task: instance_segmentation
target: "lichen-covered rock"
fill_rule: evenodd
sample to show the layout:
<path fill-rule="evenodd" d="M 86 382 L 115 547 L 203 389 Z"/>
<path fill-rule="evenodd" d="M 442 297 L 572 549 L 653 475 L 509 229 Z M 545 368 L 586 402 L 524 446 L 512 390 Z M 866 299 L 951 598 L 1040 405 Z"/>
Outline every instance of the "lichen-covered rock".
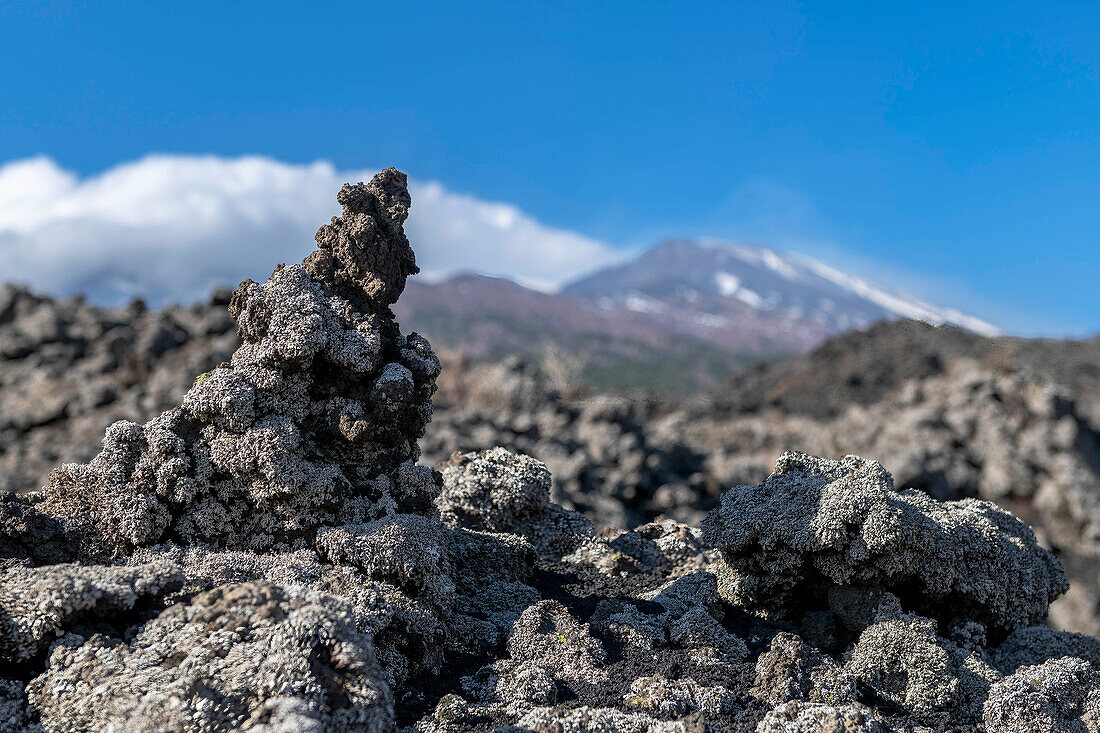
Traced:
<path fill-rule="evenodd" d="M 41 733 L 41 727 L 30 722 L 24 685 L 21 681 L 0 678 L 0 731 L 7 733 Z"/>
<path fill-rule="evenodd" d="M 558 691 L 556 678 L 543 666 L 529 661 L 508 669 L 498 677 L 494 689 L 495 694 L 502 700 L 518 709 L 525 706 L 553 704 L 556 700 Z"/>
<path fill-rule="evenodd" d="M 654 571 L 666 573 L 672 577 L 678 577 L 703 570 L 712 565 L 716 556 L 703 542 L 700 529 L 669 519 L 641 525 L 634 532 L 641 537 L 654 543 L 661 559 Z"/>
<path fill-rule="evenodd" d="M 437 519 L 410 514 L 397 514 L 366 524 L 324 528 L 318 533 L 317 544 L 322 556 L 335 564 L 351 564 L 363 570 L 368 577 L 398 586 L 412 598 L 422 600 L 441 613 L 445 613 L 453 602 L 455 587 L 451 578 L 447 552 L 447 530 Z"/>
<path fill-rule="evenodd" d="M 344 184 L 336 199 L 344 210 L 343 217 L 333 217 L 331 224 L 321 227 L 316 238 L 319 249 L 306 259 L 305 266 L 316 279 L 330 283 L 336 291 L 355 304 L 382 309 L 396 302 L 404 289 L 407 277 L 419 272 L 412 249 L 402 229 L 411 205 L 405 175 L 392 168 L 376 176 L 367 184 Z"/>
<path fill-rule="evenodd" d="M 485 653 L 501 647 L 522 611 L 542 599 L 539 592 L 527 584 L 534 568 L 535 550 L 522 536 L 457 529 L 449 531 L 448 550 L 452 576 L 456 585 L 452 612 L 447 621 L 448 629 L 447 644 L 453 651 L 467 653 Z"/>
<path fill-rule="evenodd" d="M 897 491 L 880 465 L 854 458 L 833 462 L 788 453 L 761 487 L 732 489 L 702 531 L 654 513 L 693 522 L 718 499 L 719 483 L 702 473 L 706 459 L 671 442 L 665 452 L 645 436 L 652 406 L 615 398 L 530 410 L 526 376 L 498 396 L 502 419 L 460 423 L 464 451 L 494 445 L 501 431 L 563 469 L 556 485 L 542 462 L 501 448 L 456 454 L 436 472 L 416 462 L 440 364 L 423 338 L 402 335 L 390 309 L 416 265 L 401 228 L 410 206 L 403 175 L 389 171 L 339 194 L 345 213 L 317 233 L 317 252 L 225 297 L 243 343 L 234 352 L 188 361 L 206 372 L 177 391 L 153 387 L 152 409 L 113 415 L 98 457 L 57 469 L 43 495 L 0 498 L 0 673 L 0 712 L 30 733 L 38 720 L 46 730 L 310 731 L 347 730 L 532 733 L 708 733 L 712 731 L 881 731 L 881 712 L 902 728 L 978 724 L 1003 671 L 1072 648 L 1091 655 L 1089 644 L 1020 626 L 1038 622 L 1064 583 L 1058 565 L 1022 523 L 982 502 L 939 503 L 916 491 Z M 42 382 L 22 398 L 15 415 L 0 414 L 0 440 L 28 421 L 41 426 L 74 409 L 78 398 Z M 148 354 L 169 353 L 197 327 L 179 310 L 158 316 Z M 551 498 L 619 520 L 636 515 L 651 521 L 633 530 L 594 532 L 591 521 Z M 4 290 L 0 312 L 38 307 L 22 296 L 12 305 Z M 111 338 L 101 323 L 73 348 Z M 23 346 L 0 329 L 0 351 Z M 0 413 L 13 403 L 10 389 L 0 394 Z M 46 320 L 59 338 L 69 327 Z"/>
<path fill-rule="evenodd" d="M 864 684 L 878 695 L 922 719 L 933 722 L 949 713 L 958 701 L 960 684 L 950 655 L 936 634 L 936 623 L 929 619 L 914 617 L 881 622 L 867 627 L 851 650 L 847 667 Z"/>
<path fill-rule="evenodd" d="M 994 651 L 992 656 L 998 668 L 1006 674 L 1011 674 L 1021 667 L 1039 665 L 1049 660 L 1064 657 L 1074 657 L 1082 659 L 1092 664 L 1094 668 L 1100 670 L 1100 639 L 1077 633 L 1060 631 L 1044 626 L 1032 626 L 1014 630 Z"/>
<path fill-rule="evenodd" d="M 959 615 L 996 627 L 1009 629 L 1044 619 L 1051 601 L 1067 588 L 1058 560 L 1039 545 L 1030 529 L 1022 522 L 989 502 L 968 499 L 957 502 L 939 502 L 917 490 L 895 491 L 890 474 L 877 463 L 850 456 L 839 462 L 788 452 L 778 459 L 774 473 L 757 487 L 735 487 L 723 495 L 721 505 L 704 519 L 704 538 L 723 553 L 723 594 L 736 604 L 771 613 L 797 607 L 796 598 L 820 599 L 831 585 L 870 587 L 893 592 L 906 609 L 948 622 Z"/>
<path fill-rule="evenodd" d="M 901 602 L 893 593 L 877 588 L 868 588 L 856 586 L 833 586 L 828 588 L 826 598 L 828 608 L 846 629 L 857 634 L 872 624 L 900 617 L 903 613 Z"/>
<path fill-rule="evenodd" d="M 82 566 L 69 564 L 33 568 L 15 567 L 0 571 L 0 663 L 24 663 L 39 654 L 74 625 L 107 623 L 118 616 L 123 618 L 143 603 L 147 604 L 183 585 L 183 574 L 178 566 L 165 562 L 153 562 L 131 567 Z M 130 624 L 123 622 L 122 630 Z"/>
<path fill-rule="evenodd" d="M 1100 674 L 1085 661 L 1070 657 L 1049 660 L 1040 665 L 1020 668 L 1012 675 L 992 685 L 984 708 L 984 723 L 988 733 L 1091 733 L 1100 729 Z"/>
<path fill-rule="evenodd" d="M 822 703 L 795 701 L 782 704 L 770 711 L 756 728 L 756 733 L 888 733 L 889 729 L 873 715 L 871 711 L 860 706 L 846 705 L 835 706 Z"/>
<path fill-rule="evenodd" d="M 619 600 L 603 600 L 597 607 L 590 620 L 593 627 L 602 637 L 614 639 L 617 643 L 650 650 L 667 645 L 669 641 L 669 632 L 667 619 L 660 616 L 643 613 L 636 604 Z"/>
<path fill-rule="evenodd" d="M 475 593 L 463 594 L 458 597 L 454 611 L 447 619 L 448 634 L 446 640 L 449 649 L 456 652 L 473 653 L 484 653 L 500 648 L 507 639 L 522 611 L 542 599 L 538 591 L 523 583 L 503 581 L 487 582 Z"/>
<path fill-rule="evenodd" d="M 718 554 L 703 544 L 700 530 L 668 519 L 640 526 L 635 530 L 618 533 L 612 536 L 586 538 L 574 551 L 564 557 L 564 561 L 574 564 L 593 566 L 607 575 L 654 574 L 676 578 L 711 567 Z"/>
<path fill-rule="evenodd" d="M 282 585 L 306 586 L 342 598 L 350 603 L 356 616 L 359 628 L 375 632 L 384 627 L 394 612 L 384 601 L 383 584 L 375 583 L 358 568 L 348 565 L 333 565 L 325 562 L 315 551 L 306 549 L 285 553 L 257 553 L 241 550 L 211 551 L 201 547 L 182 548 L 173 544 L 139 550 L 126 559 L 126 564 L 167 563 L 179 567 L 183 578 L 183 588 L 164 597 L 166 601 L 188 600 L 198 593 L 226 585 L 261 580 Z"/>
<path fill-rule="evenodd" d="M 790 701 L 804 701 L 826 703 L 834 706 L 854 701 L 856 697 L 856 679 L 852 672 L 837 665 L 832 659 L 811 647 L 793 634 L 782 632 L 774 637 L 768 650 L 757 659 L 754 692 L 771 706 Z"/>
<path fill-rule="evenodd" d="M 454 455 L 442 468 L 443 488 L 437 500 L 444 519 L 450 526 L 497 532 L 506 531 L 524 535 L 543 556 L 559 557 L 573 551 L 584 541 L 593 537 L 592 523 L 582 515 L 569 511 L 550 501 L 551 474 L 542 463 L 528 457 L 510 453 L 500 447 L 480 452 Z"/>
<path fill-rule="evenodd" d="M 577 622 L 565 607 L 556 601 L 540 601 L 523 612 L 515 624 L 507 645 L 511 659 L 517 662 L 533 662 L 547 670 L 553 677 L 573 682 L 599 683 L 608 679 L 602 663 L 606 660 L 606 651 L 597 639 L 592 636 L 587 625 Z"/>
<path fill-rule="evenodd" d="M 67 637 L 53 649 L 46 672 L 28 685 L 29 700 L 46 731 L 141 730 L 288 730 L 292 725 L 330 730 L 374 732 L 391 729 L 393 718 L 392 696 L 375 658 L 371 636 L 356 629 L 349 604 L 334 597 L 300 587 L 249 583 L 221 587 L 198 596 L 190 603 L 173 606 L 148 623 L 128 642 L 96 635 L 91 638 Z"/>
<path fill-rule="evenodd" d="M 286 553 L 255 553 L 248 551 L 230 551 L 212 552 L 195 547 L 184 549 L 174 545 L 142 549 L 134 553 L 126 562 L 171 562 L 182 568 L 184 587 L 176 593 L 169 593 L 164 600 L 187 602 L 197 593 L 226 585 L 251 581 L 264 581 L 287 585 L 303 586 L 335 596 L 348 602 L 358 629 L 373 635 L 376 655 L 388 680 L 394 685 L 404 682 L 410 676 L 434 670 L 440 664 L 446 635 L 443 620 L 434 608 L 408 596 L 400 587 L 372 578 L 353 564 L 333 565 L 326 562 L 314 551 L 302 550 Z"/>
<path fill-rule="evenodd" d="M 429 419 L 439 363 L 424 338 L 401 335 L 389 308 L 404 287 L 406 276 L 417 271 L 402 227 L 409 205 L 405 176 L 391 168 L 368 183 L 345 187 L 338 196 L 345 213 L 318 232 L 318 250 L 301 265 L 279 266 L 265 284 L 244 281 L 229 303 L 243 342 L 229 362 L 198 378 L 181 405 L 144 424 L 117 422 L 105 432 L 102 451 L 87 465 L 70 464 L 55 470 L 40 509 L 60 522 L 68 539 L 89 559 L 114 559 L 138 548 L 168 541 L 256 551 L 309 546 L 319 525 L 339 523 L 350 510 L 355 522 L 370 522 L 397 511 L 399 497 L 432 492 L 424 475 L 408 468 L 418 454 L 416 443 Z"/>
<path fill-rule="evenodd" d="M 660 674 L 636 679 L 631 683 L 630 692 L 623 698 L 628 710 L 636 709 L 662 719 L 682 718 L 692 713 L 699 712 L 713 716 L 730 715 L 740 708 L 737 697 L 732 691 L 718 685 L 710 686 L 702 685 L 690 678 L 670 680 Z"/>
<path fill-rule="evenodd" d="M 17 496 L 9 492 L 0 492 L 0 561 L 11 560 L 28 560 L 37 564 L 53 564 L 73 560 L 73 550 L 65 541 L 60 523 L 54 518 L 42 513 L 35 505 L 24 497 Z"/>
<path fill-rule="evenodd" d="M 707 726 L 697 717 L 676 721 L 660 721 L 646 714 L 622 712 L 613 708 L 582 707 L 565 710 L 546 707 L 535 708 L 520 718 L 518 724 L 502 728 L 500 733 L 541 733 L 546 730 L 561 733 L 705 733 Z"/>
<path fill-rule="evenodd" d="M 443 469 L 444 489 L 437 502 L 445 518 L 453 524 L 492 531 L 510 531 L 524 519 L 542 514 L 550 501 L 551 476 L 545 465 L 529 457 L 510 453 L 501 448 L 495 448 L 475 454 L 456 455 Z"/>
<path fill-rule="evenodd" d="M 652 601 L 664 610 L 655 621 L 665 629 L 669 643 L 674 647 L 688 650 L 698 659 L 707 659 L 724 664 L 740 663 L 750 654 L 744 641 L 726 628 L 721 622 L 724 617 L 717 593 L 717 582 L 712 573 L 698 572 L 668 581 L 655 589 L 641 594 L 643 600 Z"/>

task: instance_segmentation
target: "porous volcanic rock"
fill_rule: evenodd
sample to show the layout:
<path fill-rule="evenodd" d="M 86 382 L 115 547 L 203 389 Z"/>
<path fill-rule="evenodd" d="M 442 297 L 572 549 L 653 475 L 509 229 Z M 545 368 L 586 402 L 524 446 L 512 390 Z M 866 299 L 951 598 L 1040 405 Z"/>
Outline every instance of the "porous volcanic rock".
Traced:
<path fill-rule="evenodd" d="M 465 453 L 496 445 L 542 460 L 553 474 L 552 499 L 584 513 L 599 527 L 627 529 L 661 516 L 695 526 L 727 486 L 757 483 L 768 475 L 776 455 L 792 447 L 830 458 L 853 454 L 872 458 L 889 467 L 899 488 L 919 488 L 939 499 L 984 498 L 1024 518 L 1062 561 L 1072 588 L 1051 607 L 1051 624 L 1069 630 L 1100 635 L 1100 411 L 1095 388 L 1100 370 L 1100 339 L 1065 341 L 989 338 L 915 322 L 885 323 L 829 341 L 812 354 L 742 372 L 725 387 L 687 401 L 635 394 L 614 396 L 585 394 L 513 357 L 499 363 L 477 363 L 452 355 L 435 401 L 435 417 L 420 442 L 424 464 L 439 466 L 455 451 Z M 103 308 L 75 299 L 56 301 L 12 286 L 0 287 L 0 487 L 24 491 L 48 484 L 48 471 L 59 462 L 87 462 L 100 450 L 104 427 L 121 418 L 142 424 L 181 402 L 196 378 L 228 360 L 240 341 L 226 308 L 231 293 L 219 292 L 207 303 L 151 311 L 136 303 L 124 308 Z"/>
<path fill-rule="evenodd" d="M 77 297 L 58 301 L 17 286 L 0 286 L 0 491 L 26 492 L 46 485 L 50 471 L 62 462 L 87 462 L 100 450 L 105 427 L 120 419 L 142 423 L 178 404 L 197 376 L 227 360 L 239 344 L 235 323 L 226 308 L 232 291 L 218 290 L 205 302 L 187 306 L 173 305 L 150 311 L 140 300 L 122 308 L 102 308 Z"/>
<path fill-rule="evenodd" d="M 438 668 L 454 585 L 449 576 L 449 534 L 433 503 L 441 485 L 435 473 L 417 463 L 417 441 L 428 421 L 439 363 L 424 338 L 402 335 L 389 309 L 416 266 L 402 227 L 410 206 L 404 175 L 392 169 L 339 193 L 344 213 L 318 232 L 318 249 L 300 265 L 279 266 L 265 284 L 244 281 L 228 302 L 243 342 L 227 361 L 199 375 L 179 404 L 142 425 L 122 420 L 105 429 L 102 451 L 87 465 L 68 464 L 56 470 L 42 493 L 0 501 L 0 530 L 9 536 L 0 583 L 0 669 L 13 669 L 29 692 L 27 720 L 50 731 L 148 725 L 163 719 L 179 730 L 389 729 L 394 722 L 391 685 Z"/>
<path fill-rule="evenodd" d="M 100 623 L 117 616 L 125 617 L 144 601 L 155 599 L 182 586 L 183 576 L 178 566 L 164 562 L 154 562 L 129 567 L 58 565 L 34 568 L 16 566 L 0 571 L 0 659 L 23 664 L 44 651 L 70 628 L 81 622 Z"/>
<path fill-rule="evenodd" d="M 876 462 L 849 456 L 839 462 L 788 452 L 778 459 L 774 473 L 758 487 L 738 486 L 724 493 L 720 506 L 704 519 L 704 539 L 722 552 L 722 591 L 732 602 L 773 615 L 791 609 L 815 591 L 822 599 L 832 584 L 889 590 L 902 599 L 903 607 L 945 621 L 960 615 L 1005 630 L 1043 620 L 1052 600 L 1068 589 L 1060 565 L 1051 554 L 1039 546 L 1028 525 L 991 503 L 967 498 L 958 502 L 938 502 L 918 490 L 896 491 L 890 474 Z"/>
<path fill-rule="evenodd" d="M 1053 604 L 1050 621 L 1059 628 L 1100 635 L 1100 426 L 1092 396 L 1051 378 L 1059 375 L 1082 384 L 1091 384 L 1089 373 L 1100 374 L 1099 362 L 1061 363 L 1057 344 L 1016 344 L 1029 353 L 1048 345 L 1050 371 L 1038 369 L 1039 359 L 1021 361 L 1002 348 L 995 363 L 958 356 L 936 368 L 933 375 L 893 383 L 894 391 L 879 391 L 872 404 L 847 404 L 834 415 L 818 417 L 770 408 L 758 414 L 730 413 L 713 404 L 698 404 L 656 419 L 649 429 L 650 441 L 658 446 L 673 443 L 705 457 L 703 471 L 723 485 L 756 484 L 766 476 L 774 456 L 794 445 L 811 454 L 835 458 L 850 454 L 872 457 L 890 469 L 898 489 L 917 488 L 943 501 L 980 497 L 1025 518 L 1047 548 L 1057 553 L 1071 583 L 1071 591 Z M 927 342 L 948 334 L 937 329 L 896 323 L 842 341 L 869 351 L 860 358 L 890 364 L 896 358 L 891 335 L 899 331 L 918 331 Z M 835 347 L 818 354 L 816 385 L 834 369 Z M 1090 345 L 1066 344 L 1074 350 L 1095 354 L 1096 339 Z M 808 399 L 812 393 L 795 384 L 785 385 Z M 911 366 L 905 359 L 896 365 L 900 372 Z"/>
<path fill-rule="evenodd" d="M 1020 668 L 1017 672 L 993 685 L 984 707 L 984 722 L 988 733 L 1087 733 L 1100 729 L 1100 676 L 1093 667 L 1083 660 L 1069 657 L 1048 660 L 1040 665 Z"/>
<path fill-rule="evenodd" d="M 418 462 L 417 442 L 430 418 L 439 363 L 424 338 L 402 334 L 389 308 L 416 267 L 402 228 L 410 204 L 403 175 L 392 169 L 339 193 L 345 213 L 317 233 L 318 249 L 300 265 L 280 266 L 264 284 L 246 280 L 228 301 L 242 342 L 224 364 L 207 367 L 178 401 L 157 417 L 111 424 L 92 462 L 58 468 L 43 492 L 0 500 L 0 638 L 0 723 L 20 733 L 67 730 L 308 731 L 334 730 L 415 733 L 670 733 L 919 730 L 950 725 L 961 733 L 994 729 L 1006 718 L 1091 726 L 1096 676 L 1087 661 L 1095 639 L 1040 630 L 1051 600 L 1066 588 L 1060 566 L 1021 520 L 985 501 L 942 502 L 917 489 L 897 490 L 880 464 L 852 457 L 837 461 L 786 453 L 762 485 L 730 488 L 699 530 L 694 523 L 721 493 L 688 476 L 703 463 L 702 454 L 661 449 L 630 402 L 596 401 L 524 414 L 527 376 L 495 398 L 510 403 L 513 438 L 595 462 L 590 476 L 576 466 L 562 490 L 543 461 L 486 442 L 442 460 L 439 473 Z M 595 529 L 590 519 L 554 501 L 564 495 L 574 507 L 621 506 L 617 517 L 653 519 L 633 529 Z M 653 511 L 689 495 L 681 515 L 656 519 Z"/>
<path fill-rule="evenodd" d="M 42 717 L 45 731 L 133 729 L 140 730 L 313 730 L 380 731 L 389 725 L 393 715 L 391 694 L 375 658 L 371 637 L 356 628 L 351 610 L 335 598 L 294 586 L 249 583 L 219 587 L 168 609 L 142 627 L 132 640 L 122 641 L 98 635 L 63 639 L 52 651 L 47 672 L 28 685 L 29 701 Z"/>
<path fill-rule="evenodd" d="M 404 175 L 392 170 L 378 175 L 368 185 L 345 186 L 338 198 L 345 212 L 318 232 L 318 249 L 300 265 L 279 266 L 266 283 L 243 282 L 229 304 L 244 342 L 227 363 L 199 376 L 181 404 L 143 425 L 122 421 L 107 429 L 101 453 L 87 465 L 66 464 L 53 473 L 41 509 L 58 520 L 84 557 L 111 560 L 139 548 L 166 541 L 259 551 L 309 546 L 319 525 L 338 522 L 351 510 L 359 521 L 378 519 L 396 509 L 392 488 L 407 477 L 400 469 L 419 458 L 416 444 L 431 416 L 431 396 L 440 366 L 428 343 L 417 335 L 401 336 L 389 308 L 416 267 L 401 226 L 408 214 L 409 200 Z"/>
<path fill-rule="evenodd" d="M 867 709 L 856 706 L 846 705 L 834 706 L 822 703 L 811 703 L 797 701 L 784 703 L 769 711 L 757 729 L 758 733 L 887 733 L 888 728 Z"/>

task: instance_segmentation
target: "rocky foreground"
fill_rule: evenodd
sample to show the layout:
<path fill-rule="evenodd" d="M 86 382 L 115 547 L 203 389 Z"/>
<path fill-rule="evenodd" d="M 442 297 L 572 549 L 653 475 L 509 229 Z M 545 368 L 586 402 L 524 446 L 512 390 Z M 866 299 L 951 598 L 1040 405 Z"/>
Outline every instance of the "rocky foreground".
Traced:
<path fill-rule="evenodd" d="M 43 491 L 0 497 L 0 729 L 19 731 L 526 731 L 531 732 L 1100 731 L 1100 639 L 1044 625 L 1049 609 L 1069 588 L 1060 556 L 1085 594 L 1061 608 L 1064 620 L 1091 624 L 1090 558 L 1098 537 L 1094 424 L 1056 384 L 1006 366 L 960 360 L 924 379 L 826 414 L 748 412 L 712 401 L 671 407 L 618 400 L 565 401 L 519 364 L 482 367 L 449 380 L 425 338 L 402 334 L 390 309 L 417 267 L 402 228 L 410 203 L 403 175 L 392 169 L 339 193 L 344 215 L 321 228 L 313 254 L 200 309 L 102 311 L 73 300 L 60 305 L 8 288 L 0 299 L 1 479 L 12 490 L 44 483 Z M 66 463 L 38 482 L 43 456 L 70 459 L 108 415 L 115 418 L 88 464 Z M 814 458 L 788 446 L 831 455 L 862 451 L 885 461 Z M 986 497 L 1021 510 L 1044 534 L 1041 543 L 1026 523 Z M 426 438 L 440 381 L 446 398 Z"/>

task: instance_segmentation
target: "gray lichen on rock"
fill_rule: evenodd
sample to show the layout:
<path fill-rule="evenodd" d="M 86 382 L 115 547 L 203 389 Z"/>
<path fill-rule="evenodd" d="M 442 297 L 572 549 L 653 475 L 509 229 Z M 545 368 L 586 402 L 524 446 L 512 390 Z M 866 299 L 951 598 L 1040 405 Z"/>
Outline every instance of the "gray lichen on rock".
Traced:
<path fill-rule="evenodd" d="M 389 309 L 417 267 L 401 227 L 409 210 L 405 176 L 391 168 L 368 183 L 344 187 L 339 197 L 345 213 L 318 232 L 318 250 L 301 265 L 279 266 L 265 284 L 244 281 L 229 304 L 244 342 L 227 363 L 200 377 L 180 405 L 143 425 L 120 422 L 107 429 L 102 451 L 89 465 L 65 465 L 54 473 L 41 509 L 59 522 L 85 558 L 111 560 L 138 548 L 166 541 L 259 551 L 310 546 L 318 526 L 339 522 L 346 505 L 354 506 L 360 521 L 376 520 L 397 510 L 393 487 L 408 483 L 408 462 L 418 458 L 416 443 L 431 416 L 431 397 L 440 365 L 424 338 L 401 335 Z"/>
<path fill-rule="evenodd" d="M 770 711 L 757 727 L 757 733 L 818 733 L 824 731 L 840 733 L 887 733 L 889 729 L 869 710 L 860 706 L 843 705 L 835 706 L 829 704 L 792 701 L 780 705 Z"/>
<path fill-rule="evenodd" d="M 769 649 L 758 657 L 755 667 L 756 674 L 753 691 L 772 706 L 789 701 L 805 701 L 835 705 L 852 702 L 857 698 L 856 677 L 852 672 L 841 667 L 829 657 L 805 643 L 797 635 L 781 632 L 772 639 Z"/>
<path fill-rule="evenodd" d="M 1045 626 L 1032 626 L 1017 629 L 1007 636 L 1004 640 L 992 653 L 993 658 L 999 669 L 1006 674 L 1011 674 L 1020 667 L 1038 665 L 1049 660 L 1064 657 L 1076 657 L 1089 662 L 1100 671 L 1100 639 L 1077 633 L 1061 631 Z"/>
<path fill-rule="evenodd" d="M 984 723 L 988 733 L 1089 733 L 1100 729 L 1100 674 L 1087 662 L 1072 656 L 1049 660 L 1040 665 L 1022 667 L 1013 674 L 993 685 L 984 706 Z"/>
<path fill-rule="evenodd" d="M 936 623 L 928 619 L 913 617 L 880 622 L 869 626 L 852 647 L 847 667 L 864 684 L 881 697 L 922 719 L 933 722 L 953 710 L 958 701 L 960 683 L 950 655 L 936 635 Z"/>
<path fill-rule="evenodd" d="M 545 669 L 552 677 L 575 683 L 580 682 L 598 683 L 607 680 L 606 672 L 602 668 L 607 655 L 603 645 L 591 634 L 587 624 L 582 624 L 572 617 L 567 608 L 555 601 L 541 601 L 525 610 L 515 624 L 507 645 L 512 660 L 517 663 L 533 663 Z"/>
<path fill-rule="evenodd" d="M 125 617 L 143 602 L 151 602 L 183 585 L 183 572 L 174 563 L 159 561 L 128 567 L 55 565 L 38 568 L 15 567 L 0 571 L 0 661 L 24 663 L 41 653 L 76 624 L 85 623 L 92 625 L 117 616 Z"/>
<path fill-rule="evenodd" d="M 706 731 L 886 731 L 886 725 L 997 725 L 1023 706 L 1041 722 L 1093 725 L 1096 640 L 1035 627 L 1064 585 L 1060 567 L 1022 522 L 984 502 L 940 503 L 918 491 L 896 491 L 881 465 L 851 457 L 838 462 L 787 453 L 761 486 L 731 488 L 700 529 L 662 518 L 629 531 L 595 533 L 591 520 L 552 501 L 550 472 L 541 461 L 500 448 L 455 454 L 435 471 L 417 462 L 440 363 L 423 337 L 402 334 L 390 309 L 417 266 L 402 229 L 410 204 L 403 174 L 391 170 L 339 192 L 344 214 L 319 230 L 316 250 L 299 265 L 279 266 L 263 284 L 245 280 L 228 302 L 243 342 L 226 363 L 205 369 L 177 406 L 144 423 L 118 421 L 107 429 L 99 456 L 58 469 L 40 497 L 0 497 L 0 720 L 22 733 L 69 730 L 348 731 L 555 733 L 702 733 Z M 657 475 L 624 463 L 614 490 L 626 494 Z M 599 423 L 626 406 L 621 402 L 584 407 L 585 421 Z"/>
<path fill-rule="evenodd" d="M 880 464 L 851 456 L 836 462 L 790 452 L 778 459 L 774 473 L 760 485 L 735 487 L 723 494 L 720 506 L 707 516 L 703 525 L 706 540 L 722 552 L 722 591 L 732 602 L 775 615 L 796 607 L 796 597 L 823 597 L 831 586 L 856 586 L 890 591 L 902 600 L 905 609 L 948 622 L 955 616 L 968 617 L 994 627 L 1009 629 L 1044 619 L 1051 601 L 1067 589 L 1059 562 L 1038 544 L 1028 525 L 991 503 L 972 499 L 940 503 L 918 490 L 896 491 L 889 473 Z"/>
<path fill-rule="evenodd" d="M 593 537 L 592 522 L 581 514 L 567 510 L 550 500 L 551 476 L 545 465 L 531 457 L 514 454 L 500 447 L 488 450 L 454 455 L 442 468 L 443 488 L 437 500 L 444 520 L 452 526 L 496 532 L 510 532 L 525 535 L 542 556 L 560 557 L 574 550 L 583 542 Z"/>
<path fill-rule="evenodd" d="M 134 729 L 139 730 L 251 730 L 308 723 L 327 730 L 383 731 L 392 719 L 392 695 L 375 657 L 371 636 L 356 629 L 350 607 L 340 600 L 302 587 L 248 583 L 221 587 L 196 596 L 191 603 L 173 606 L 143 626 L 131 642 L 102 637 L 63 639 L 51 652 L 47 672 L 28 685 L 29 699 L 40 714 L 46 731 Z"/>

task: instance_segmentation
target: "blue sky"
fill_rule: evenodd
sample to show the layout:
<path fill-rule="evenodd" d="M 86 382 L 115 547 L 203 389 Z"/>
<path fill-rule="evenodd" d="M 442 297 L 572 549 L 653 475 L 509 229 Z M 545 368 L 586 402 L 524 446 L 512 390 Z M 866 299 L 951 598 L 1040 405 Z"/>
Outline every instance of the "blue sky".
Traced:
<path fill-rule="evenodd" d="M 395 164 L 415 177 L 482 200 L 510 202 L 539 222 L 617 247 L 636 248 L 668 235 L 715 235 L 803 251 L 939 303 L 957 306 L 1020 333 L 1083 334 L 1100 330 L 1100 5 L 1093 3 L 565 3 L 488 2 L 468 3 L 72 3 L 7 1 L 0 9 L 0 163 L 44 154 L 75 174 L 88 177 L 152 153 L 260 155 L 291 163 L 330 161 L 340 171 Z"/>

